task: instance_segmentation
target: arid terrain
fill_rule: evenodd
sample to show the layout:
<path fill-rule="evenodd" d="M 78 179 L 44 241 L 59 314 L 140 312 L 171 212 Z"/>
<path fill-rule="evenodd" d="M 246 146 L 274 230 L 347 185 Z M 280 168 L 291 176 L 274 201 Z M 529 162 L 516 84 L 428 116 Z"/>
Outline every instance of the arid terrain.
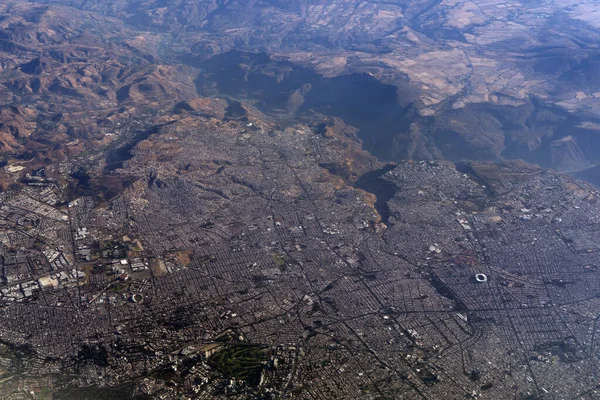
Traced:
<path fill-rule="evenodd" d="M 383 160 L 422 159 L 468 159 L 497 160 L 518 158 L 562 171 L 581 171 L 600 161 L 598 98 L 600 92 L 599 63 L 600 16 L 594 1 L 528 2 L 510 1 L 370 1 L 174 1 L 39 1 L 34 3 L 3 0 L 1 30 L 2 149 L 23 154 L 23 141 L 32 142 L 26 148 L 51 157 L 104 146 L 111 122 L 118 114 L 139 112 L 144 108 L 163 111 L 179 101 L 209 97 L 232 98 L 282 124 L 297 120 L 316 125 L 323 116 L 338 117 L 356 128 L 365 148 Z M 49 149 L 52 143 L 74 143 L 67 149 Z M 92 105 L 82 116 L 82 104 Z"/>

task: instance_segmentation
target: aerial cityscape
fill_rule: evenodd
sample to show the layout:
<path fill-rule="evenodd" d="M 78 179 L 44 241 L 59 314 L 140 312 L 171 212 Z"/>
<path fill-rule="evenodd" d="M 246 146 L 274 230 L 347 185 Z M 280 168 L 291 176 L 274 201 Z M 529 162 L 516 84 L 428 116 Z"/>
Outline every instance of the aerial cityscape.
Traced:
<path fill-rule="evenodd" d="M 0 399 L 510 399 L 600 399 L 600 140 L 600 4 L 594 1 L 380 1 L 104 0 L 0 0 Z"/>

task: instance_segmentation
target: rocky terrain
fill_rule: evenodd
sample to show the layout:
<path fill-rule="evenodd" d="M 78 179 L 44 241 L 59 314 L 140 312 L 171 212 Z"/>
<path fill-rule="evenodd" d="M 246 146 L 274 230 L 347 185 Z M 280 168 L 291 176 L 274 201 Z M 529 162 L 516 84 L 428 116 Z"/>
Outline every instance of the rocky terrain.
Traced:
<path fill-rule="evenodd" d="M 494 0 L 480 1 L 298 1 L 290 2 L 268 1 L 175 1 L 167 3 L 153 1 L 46 1 L 40 3 L 60 4 L 115 18 L 131 29 L 149 35 L 160 35 L 168 50 L 160 53 L 170 62 L 201 68 L 198 80 L 203 94 L 236 96 L 272 111 L 277 116 L 314 116 L 314 111 L 351 120 L 358 108 L 371 119 L 356 118 L 355 124 L 366 147 L 379 157 L 390 160 L 410 158 L 457 159 L 465 157 L 486 159 L 521 158 L 559 169 L 583 169 L 600 159 L 596 125 L 598 118 L 598 44 L 600 24 L 594 1 L 530 2 Z M 582 153 L 575 166 L 555 164 L 557 148 L 551 143 L 570 135 L 578 141 Z M 347 79 L 369 79 L 373 78 L 370 87 L 348 84 Z M 321 98 L 325 104 L 315 104 L 313 97 Z M 331 93 L 323 100 L 323 90 Z M 245 86 L 237 84 L 242 76 Z M 224 67 L 215 71 L 215 65 Z"/>
<path fill-rule="evenodd" d="M 146 108 L 154 112 L 169 110 L 176 103 L 200 97 L 223 97 L 237 100 L 283 126 L 291 120 L 317 126 L 325 117 L 338 117 L 356 128 L 364 147 L 382 160 L 423 159 L 471 159 L 494 160 L 518 158 L 563 171 L 585 170 L 600 161 L 598 137 L 598 45 L 600 20 L 593 2 L 416 1 L 391 3 L 383 1 L 227 1 L 87 1 L 45 0 L 32 3 L 3 0 L 2 4 L 1 39 L 2 149 L 30 160 L 23 144 L 41 160 L 105 147 L 112 122 L 119 114 L 128 115 Z"/>

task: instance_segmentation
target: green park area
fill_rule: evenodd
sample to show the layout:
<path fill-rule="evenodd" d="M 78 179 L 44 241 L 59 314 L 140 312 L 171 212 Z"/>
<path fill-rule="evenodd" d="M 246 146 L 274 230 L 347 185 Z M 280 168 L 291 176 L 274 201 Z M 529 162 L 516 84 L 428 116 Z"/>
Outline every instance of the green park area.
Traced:
<path fill-rule="evenodd" d="M 256 386 L 260 383 L 261 375 L 264 363 L 267 359 L 267 354 L 265 350 L 258 346 L 246 345 L 232 345 L 216 353 L 209 358 L 209 364 L 220 372 L 232 378 L 242 380 L 252 386 Z"/>

